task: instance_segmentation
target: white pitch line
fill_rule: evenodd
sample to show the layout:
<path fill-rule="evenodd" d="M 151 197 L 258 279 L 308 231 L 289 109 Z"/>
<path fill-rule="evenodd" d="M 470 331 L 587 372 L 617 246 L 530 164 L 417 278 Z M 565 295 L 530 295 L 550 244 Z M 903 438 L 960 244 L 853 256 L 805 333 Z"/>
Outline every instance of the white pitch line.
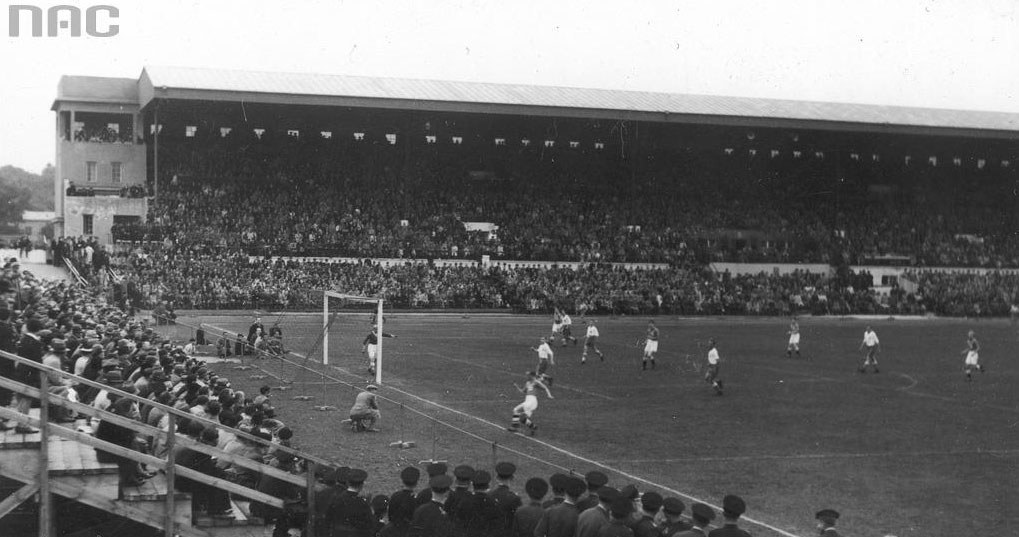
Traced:
<path fill-rule="evenodd" d="M 446 360 L 479 368 L 486 369 L 509 375 L 517 376 L 516 372 L 492 366 L 449 357 L 435 352 L 425 352 L 417 354 L 430 355 Z M 567 390 L 608 401 L 615 401 L 616 398 L 606 395 L 575 388 L 568 385 L 560 384 L 555 384 L 554 388 Z"/>
<path fill-rule="evenodd" d="M 710 502 L 632 474 L 613 467 L 603 462 L 594 460 L 535 438 L 521 436 L 522 439 L 531 441 L 557 452 L 590 465 L 596 466 L 625 477 L 629 479 L 643 483 L 682 497 L 690 501 L 704 503 L 721 512 L 721 507 Z M 469 418 L 501 430 L 505 429 L 505 425 L 500 425 L 485 419 L 441 404 L 389 385 L 387 389 L 397 392 L 452 413 Z M 786 537 L 800 537 L 794 534 L 750 517 L 740 517 L 749 523 L 763 527 Z"/>
<path fill-rule="evenodd" d="M 844 453 L 832 453 L 785 455 L 764 455 L 720 457 L 699 457 L 655 459 L 612 460 L 606 461 L 618 464 L 646 464 L 712 462 L 736 462 L 766 460 L 818 460 L 844 458 L 910 457 L 925 456 L 961 456 L 984 455 L 1019 455 L 1019 449 L 975 449 L 977 450 L 901 452 Z"/>

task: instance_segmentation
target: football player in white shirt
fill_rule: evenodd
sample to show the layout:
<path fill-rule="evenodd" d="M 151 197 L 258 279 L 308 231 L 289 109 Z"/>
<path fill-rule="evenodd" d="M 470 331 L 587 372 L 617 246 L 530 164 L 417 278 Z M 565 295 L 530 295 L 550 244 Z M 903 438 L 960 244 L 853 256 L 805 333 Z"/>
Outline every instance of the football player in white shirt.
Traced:
<path fill-rule="evenodd" d="M 723 392 L 723 382 L 718 378 L 719 374 L 719 367 L 720 357 L 716 346 L 716 342 L 714 338 L 708 339 L 708 351 L 707 358 L 708 362 L 707 371 L 704 380 L 710 383 L 715 391 L 716 395 L 721 396 Z"/>
<path fill-rule="evenodd" d="M 582 353 L 582 365 L 586 363 L 586 359 L 588 351 L 591 350 L 597 354 L 602 362 L 604 360 L 604 356 L 597 346 L 597 341 L 599 337 L 599 332 L 594 320 L 592 319 L 586 321 L 587 325 L 584 349 Z"/>
<path fill-rule="evenodd" d="M 800 350 L 799 346 L 800 340 L 800 331 L 798 322 L 795 316 L 792 316 L 787 334 L 789 335 L 786 354 L 787 358 L 791 358 L 794 350 L 798 359 L 800 356 Z"/>
<path fill-rule="evenodd" d="M 980 346 L 973 330 L 968 331 L 966 347 L 962 352 L 965 356 L 965 367 L 964 371 L 966 375 L 967 381 L 972 381 L 971 373 L 974 368 L 982 373 L 985 372 L 985 368 L 978 363 Z"/>
<path fill-rule="evenodd" d="M 880 349 L 880 343 L 876 332 L 869 326 L 867 326 L 861 343 L 860 350 L 866 349 L 867 354 L 863 363 L 858 370 L 861 373 L 865 373 L 868 366 L 872 364 L 875 374 L 879 372 L 877 359 L 876 357 Z"/>
<path fill-rule="evenodd" d="M 570 316 L 564 312 L 562 315 L 561 335 L 563 339 L 562 346 L 566 346 L 568 341 L 572 341 L 574 345 L 578 345 L 578 338 L 572 336 L 572 320 Z"/>
<path fill-rule="evenodd" d="M 538 362 L 536 370 L 538 378 L 549 386 L 553 385 L 554 379 L 548 372 L 551 366 L 555 365 L 553 352 L 546 337 L 540 338 L 540 345 L 536 348 L 531 347 L 531 350 L 537 352 L 538 356 Z"/>

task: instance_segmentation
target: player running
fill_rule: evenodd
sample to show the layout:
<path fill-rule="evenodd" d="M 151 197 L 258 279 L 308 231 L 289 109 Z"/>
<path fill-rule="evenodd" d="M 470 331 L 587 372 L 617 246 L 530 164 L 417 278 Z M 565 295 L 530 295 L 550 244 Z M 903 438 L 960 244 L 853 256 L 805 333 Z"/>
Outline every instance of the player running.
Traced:
<path fill-rule="evenodd" d="M 374 375 L 376 370 L 378 346 L 378 341 L 377 330 L 371 330 L 363 342 L 362 353 L 367 353 L 367 366 L 369 374 Z M 382 336 L 388 338 L 396 338 L 397 336 L 383 331 Z"/>
<path fill-rule="evenodd" d="M 539 378 L 549 386 L 553 385 L 554 380 L 552 376 L 548 374 L 550 367 L 555 365 L 553 352 L 546 337 L 540 338 L 540 345 L 536 348 L 532 347 L 531 350 L 537 352 L 538 356 L 537 373 Z"/>
<path fill-rule="evenodd" d="M 594 320 L 591 319 L 587 321 L 587 325 L 584 348 L 582 354 L 581 365 L 585 364 L 587 356 L 589 350 L 593 350 L 599 357 L 601 361 L 604 361 L 604 356 L 597 346 L 597 341 L 599 337 L 599 332 Z"/>
<path fill-rule="evenodd" d="M 859 373 L 865 373 L 868 366 L 872 365 L 875 373 L 879 373 L 877 355 L 880 350 L 880 343 L 876 332 L 868 325 L 865 330 L 864 336 L 860 346 L 860 350 L 866 349 L 866 355 L 863 363 L 858 370 Z"/>
<path fill-rule="evenodd" d="M 789 337 L 787 346 L 786 357 L 791 358 L 794 351 L 798 359 L 801 355 L 799 346 L 800 340 L 800 331 L 798 322 L 795 316 L 792 316 L 790 321 L 788 333 Z"/>
<path fill-rule="evenodd" d="M 974 368 L 982 373 L 986 371 L 984 367 L 978 363 L 980 346 L 973 330 L 968 331 L 966 348 L 961 352 L 966 356 L 964 372 L 965 372 L 967 382 L 972 381 L 972 372 Z"/>
<path fill-rule="evenodd" d="M 572 336 L 572 319 L 567 313 L 563 312 L 562 315 L 562 325 L 561 329 L 562 341 L 562 346 L 565 347 L 568 341 L 572 341 L 574 345 L 578 345 L 578 338 Z"/>
<path fill-rule="evenodd" d="M 707 358 L 708 362 L 707 371 L 704 379 L 711 384 L 717 396 L 723 395 L 723 382 L 718 378 L 719 374 L 719 368 L 720 356 L 716 346 L 716 342 L 714 338 L 708 339 L 708 351 Z"/>
<path fill-rule="evenodd" d="M 645 335 L 645 342 L 642 359 L 642 370 L 647 370 L 648 362 L 650 360 L 652 371 L 656 368 L 655 358 L 658 348 L 659 329 L 655 325 L 654 320 L 649 320 Z"/>
<path fill-rule="evenodd" d="M 563 325 L 563 313 L 561 309 L 555 306 L 553 314 L 553 321 L 551 334 L 548 340 L 553 343 L 555 342 L 557 336 L 561 334 Z"/>
<path fill-rule="evenodd" d="M 525 394 L 525 401 L 513 408 L 513 415 L 511 425 L 507 430 L 513 432 L 518 432 L 521 422 L 528 427 L 529 433 L 532 437 L 535 434 L 537 427 L 531 419 L 532 414 L 538 408 L 537 388 L 542 388 L 550 399 L 554 399 L 548 387 L 538 379 L 535 371 L 526 371 L 527 379 L 523 387 L 514 383 L 514 385 L 520 392 Z"/>

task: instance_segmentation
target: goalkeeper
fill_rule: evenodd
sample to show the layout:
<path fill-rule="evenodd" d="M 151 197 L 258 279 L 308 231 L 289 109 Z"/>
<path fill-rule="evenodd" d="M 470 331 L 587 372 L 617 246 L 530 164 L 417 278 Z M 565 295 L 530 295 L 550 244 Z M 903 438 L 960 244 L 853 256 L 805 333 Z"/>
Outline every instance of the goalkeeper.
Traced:
<path fill-rule="evenodd" d="M 367 353 L 368 360 L 367 363 L 368 373 L 374 375 L 375 373 L 378 348 L 378 339 L 377 330 L 372 330 L 366 337 L 363 342 L 362 353 Z M 382 337 L 395 338 L 398 337 L 392 334 L 383 332 Z"/>

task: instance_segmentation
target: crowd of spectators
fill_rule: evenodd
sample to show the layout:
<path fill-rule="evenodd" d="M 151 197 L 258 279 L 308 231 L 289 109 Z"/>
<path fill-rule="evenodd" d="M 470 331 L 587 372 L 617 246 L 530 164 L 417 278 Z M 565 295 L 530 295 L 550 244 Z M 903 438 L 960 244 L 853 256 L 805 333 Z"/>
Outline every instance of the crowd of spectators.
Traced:
<path fill-rule="evenodd" d="M 71 182 L 65 191 L 66 196 L 79 197 L 93 197 L 97 195 L 105 195 L 109 196 L 116 195 L 123 198 L 143 198 L 149 195 L 146 187 L 139 185 L 133 185 L 120 188 L 110 187 L 85 186 L 83 187 Z"/>
<path fill-rule="evenodd" d="M 660 157 L 639 176 L 605 156 L 547 159 L 521 155 L 500 163 L 501 174 L 473 174 L 471 159 L 442 158 L 426 153 L 352 144 L 342 150 L 320 151 L 311 143 L 289 141 L 281 144 L 253 144 L 235 147 L 225 144 L 169 143 L 161 147 L 160 198 L 152 205 L 147 226 L 118 230 L 117 238 L 125 240 L 160 240 L 165 236 L 176 242 L 238 246 L 250 254 L 415 258 L 480 258 L 554 261 L 704 263 L 714 261 L 854 264 L 893 255 L 915 266 L 1019 266 L 1019 240 L 1011 233 L 1016 213 L 1007 180 L 959 179 L 956 174 L 902 169 L 901 185 L 889 186 L 863 172 L 836 181 L 834 171 L 817 164 L 760 170 L 713 159 L 695 166 Z M 464 222 L 488 222 L 499 227 L 494 233 L 465 231 Z"/>
<path fill-rule="evenodd" d="M 108 126 L 92 126 L 86 125 L 81 128 L 74 131 L 74 142 L 103 143 L 119 143 L 128 144 L 136 142 L 130 132 L 121 133 L 119 129 L 115 129 Z"/>
<path fill-rule="evenodd" d="M 720 514 L 707 504 L 695 503 L 688 509 L 682 500 L 625 483 L 612 483 L 606 474 L 593 470 L 582 477 L 560 473 L 527 479 L 518 490 L 513 463 L 501 462 L 488 469 L 430 461 L 425 475 L 413 465 L 398 472 L 403 488 L 390 494 L 367 494 L 368 472 L 354 467 L 318 466 L 314 505 L 309 505 L 304 488 L 234 461 L 238 458 L 269 465 L 297 476 L 306 469 L 293 450 L 294 432 L 276 412 L 268 385 L 252 396 L 233 388 L 229 379 L 215 374 L 194 353 L 195 347 L 165 340 L 155 328 L 108 303 L 103 295 L 76 284 L 40 281 L 12 261 L 5 264 L 0 281 L 0 349 L 70 374 L 47 373 L 51 394 L 167 431 L 171 428 L 167 410 L 123 396 L 120 391 L 176 409 L 192 417 L 177 420 L 177 434 L 232 456 L 218 457 L 177 441 L 175 464 L 284 500 L 284 509 L 251 500 L 249 515 L 261 518 L 281 537 L 313 524 L 317 535 L 392 536 L 408 535 L 459 536 L 598 536 L 613 528 L 631 535 L 672 535 L 695 528 L 706 530 Z M 51 421 L 75 423 L 78 430 L 120 447 L 164 458 L 169 448 L 162 436 L 151 437 L 100 415 L 87 421 L 67 407 L 55 407 Z M 234 493 L 198 480 L 178 475 L 174 484 L 179 491 L 190 493 L 193 511 L 217 518 L 233 518 Z M 130 457 L 96 447 L 98 461 L 117 464 L 121 487 L 138 487 L 157 473 Z M 741 497 L 728 495 L 721 500 L 723 531 L 734 531 L 747 507 Z M 0 358 L 0 374 L 38 388 L 41 372 Z M 27 415 L 32 400 L 20 394 L 0 389 L 0 403 Z M 38 430 L 13 419 L 0 425 L 26 435 Z M 839 514 L 825 509 L 816 516 L 830 527 Z M 74 379 L 95 380 L 101 387 L 92 386 Z"/>

